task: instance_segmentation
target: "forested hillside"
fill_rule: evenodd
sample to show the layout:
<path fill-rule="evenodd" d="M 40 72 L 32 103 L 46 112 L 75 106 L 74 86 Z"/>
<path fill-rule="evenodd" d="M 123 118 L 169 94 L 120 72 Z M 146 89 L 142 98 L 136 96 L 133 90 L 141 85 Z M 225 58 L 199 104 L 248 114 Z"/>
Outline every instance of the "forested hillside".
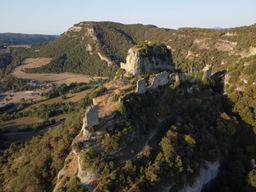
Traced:
<path fill-rule="evenodd" d="M 107 129 L 102 136 L 96 139 L 95 144 L 83 149 L 83 143 L 70 147 L 72 140 L 78 133 L 81 126 L 84 108 L 74 112 L 69 121 L 63 126 L 39 136 L 24 144 L 13 144 L 1 158 L 0 181 L 2 189 L 8 189 L 12 191 L 48 191 L 53 189 L 57 180 L 57 173 L 63 167 L 68 167 L 63 161 L 71 149 L 78 151 L 82 149 L 82 162 L 84 167 L 91 167 L 93 171 L 101 176 L 101 180 L 91 184 L 95 191 L 162 191 L 166 190 L 177 191 L 193 184 L 206 162 L 220 162 L 219 174 L 211 183 L 204 187 L 203 192 L 226 191 L 238 192 L 243 191 L 252 192 L 256 190 L 256 78 L 256 25 L 240 27 L 222 30 L 191 28 L 183 28 L 176 30 L 160 28 L 152 25 L 145 25 L 137 24 L 131 25 L 109 22 L 82 22 L 75 25 L 61 35 L 57 40 L 47 43 L 34 45 L 27 49 L 21 48 L 11 49 L 10 53 L 1 55 L 0 60 L 1 76 L 6 79 L 13 67 L 19 65 L 22 60 L 29 57 L 52 57 L 51 63 L 38 68 L 24 69 L 28 73 L 54 73 L 67 72 L 87 74 L 94 76 L 114 76 L 121 62 L 125 62 L 128 49 L 139 42 L 154 43 L 159 44 L 164 43 L 171 52 L 175 72 L 184 73 L 191 72 L 192 76 L 201 71 L 206 64 L 212 65 L 213 70 L 211 79 L 196 82 L 198 87 L 192 95 L 188 93 L 187 88 L 192 86 L 192 82 L 177 82 L 148 91 L 144 94 L 133 94 L 138 78 L 149 79 L 156 74 L 144 74 L 140 77 L 124 77 L 121 81 L 128 84 L 128 91 L 119 90 L 119 94 L 114 94 L 113 101 L 122 98 L 123 103 L 117 106 L 117 114 L 113 120 L 111 128 Z M 92 189 L 81 186 L 77 177 L 64 176 L 58 191 L 86 191 Z M 86 101 L 112 90 L 101 87 L 100 91 L 87 96 Z M 91 127 L 89 132 L 94 132 L 98 127 Z M 116 155 L 112 153 L 114 151 L 118 151 Z"/>

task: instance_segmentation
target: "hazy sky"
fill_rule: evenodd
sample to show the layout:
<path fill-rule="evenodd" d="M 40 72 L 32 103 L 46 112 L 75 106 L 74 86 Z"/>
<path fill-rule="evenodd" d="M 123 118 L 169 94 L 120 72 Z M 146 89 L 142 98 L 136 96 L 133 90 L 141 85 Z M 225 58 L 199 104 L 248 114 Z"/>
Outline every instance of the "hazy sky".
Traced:
<path fill-rule="evenodd" d="M 127 24 L 134 24 L 138 23 L 147 24 L 152 24 L 160 27 L 176 29 L 182 27 L 199 27 L 204 28 L 223 27 L 225 28 L 256 24 L 256 0 L 153 0 L 128 0 L 124 1 L 118 0 L 0 0 L 0 33 L 9 32 L 35 34 L 61 34 L 77 23 L 84 21 L 112 21 Z"/>

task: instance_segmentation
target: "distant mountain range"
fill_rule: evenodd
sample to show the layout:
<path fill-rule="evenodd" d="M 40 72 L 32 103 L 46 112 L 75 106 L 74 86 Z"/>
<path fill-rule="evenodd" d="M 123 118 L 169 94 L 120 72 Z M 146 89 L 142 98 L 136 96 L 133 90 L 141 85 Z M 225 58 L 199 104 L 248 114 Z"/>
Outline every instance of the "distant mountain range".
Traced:
<path fill-rule="evenodd" d="M 30 44 L 34 43 L 45 42 L 52 41 L 58 38 L 60 36 L 56 35 L 49 35 L 35 34 L 31 34 L 13 33 L 0 33 L 0 46 L 16 45 L 25 44 Z"/>
<path fill-rule="evenodd" d="M 225 28 L 219 27 L 215 27 L 212 29 L 219 30 L 228 30 L 233 28 Z"/>

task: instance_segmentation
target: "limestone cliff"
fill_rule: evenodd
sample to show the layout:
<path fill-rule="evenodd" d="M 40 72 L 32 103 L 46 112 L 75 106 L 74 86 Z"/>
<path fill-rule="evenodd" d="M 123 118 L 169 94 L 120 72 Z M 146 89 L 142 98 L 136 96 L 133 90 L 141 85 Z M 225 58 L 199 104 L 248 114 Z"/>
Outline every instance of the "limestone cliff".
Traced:
<path fill-rule="evenodd" d="M 120 66 L 121 68 L 125 69 L 127 74 L 134 75 L 138 75 L 142 73 L 146 73 L 157 72 L 165 70 L 169 70 L 173 71 L 173 68 L 171 55 L 169 50 L 164 46 L 158 47 L 160 46 L 147 46 L 146 50 L 142 48 L 133 47 L 128 50 L 128 54 L 126 58 L 126 63 L 121 63 Z"/>

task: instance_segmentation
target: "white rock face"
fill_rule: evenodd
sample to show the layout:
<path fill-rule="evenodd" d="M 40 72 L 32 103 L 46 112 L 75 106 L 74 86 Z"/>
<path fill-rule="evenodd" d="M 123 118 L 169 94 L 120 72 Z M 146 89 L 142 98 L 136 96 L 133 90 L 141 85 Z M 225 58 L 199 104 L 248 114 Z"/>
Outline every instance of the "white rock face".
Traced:
<path fill-rule="evenodd" d="M 140 53 L 136 50 L 131 48 L 131 49 L 128 50 L 128 54 L 126 58 L 126 63 L 122 63 L 121 61 L 120 67 L 126 70 L 126 72 L 127 72 L 133 75 L 139 75 L 140 73 L 141 63 L 140 59 L 141 59 Z"/>
<path fill-rule="evenodd" d="M 70 28 L 67 30 L 70 32 L 80 32 L 82 28 L 81 26 L 74 26 Z"/>
<path fill-rule="evenodd" d="M 204 75 L 203 73 L 203 78 L 210 79 L 211 78 L 212 66 L 207 64 L 203 69 Z"/>
<path fill-rule="evenodd" d="M 127 73 L 135 76 L 141 74 L 141 71 L 143 71 L 147 73 L 153 72 L 155 70 L 161 71 L 166 70 L 173 70 L 173 67 L 171 62 L 167 57 L 165 61 L 163 61 L 159 58 L 153 56 L 149 57 L 142 57 L 140 53 L 140 50 L 135 48 L 131 48 L 128 50 L 128 54 L 126 58 L 126 63 L 120 63 L 120 67 L 126 70 Z"/>
<path fill-rule="evenodd" d="M 202 167 L 200 170 L 200 175 L 197 180 L 193 185 L 194 186 L 189 186 L 184 189 L 183 189 L 178 192 L 201 192 L 202 189 L 204 185 L 208 183 L 217 176 L 218 172 L 218 169 L 220 165 L 219 161 L 213 162 L 213 163 L 206 161 L 207 168 Z"/>
<path fill-rule="evenodd" d="M 106 57 L 102 55 L 98 52 L 98 56 L 99 56 L 101 60 L 106 61 L 108 64 L 108 66 L 112 65 L 112 64 L 111 60 Z"/>

